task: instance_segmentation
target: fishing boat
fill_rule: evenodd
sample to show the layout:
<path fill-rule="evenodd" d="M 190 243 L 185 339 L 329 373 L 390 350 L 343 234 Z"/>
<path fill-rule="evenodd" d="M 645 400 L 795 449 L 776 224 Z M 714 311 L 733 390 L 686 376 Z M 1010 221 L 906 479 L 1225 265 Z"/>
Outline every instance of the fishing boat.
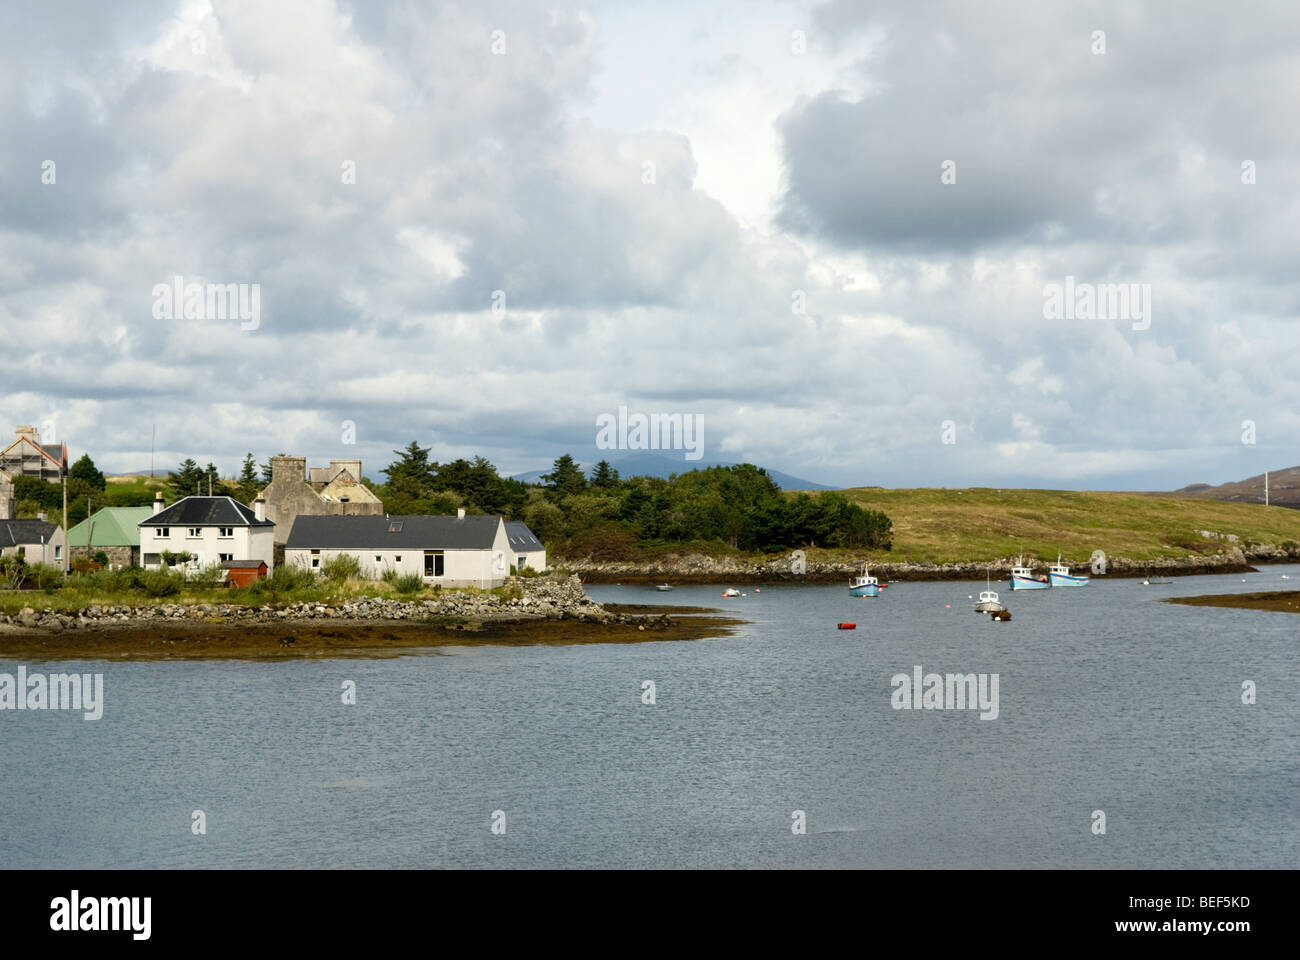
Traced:
<path fill-rule="evenodd" d="M 856 597 L 879 597 L 879 584 L 877 579 L 869 574 L 869 565 L 864 565 L 863 573 L 850 581 L 850 595 Z"/>
<path fill-rule="evenodd" d="M 987 589 L 979 594 L 979 601 L 973 606 L 976 613 L 987 613 L 991 614 L 1005 610 L 1005 606 L 1000 603 L 998 592 L 991 590 L 991 580 L 987 585 Z M 990 580 L 987 576 L 985 580 Z"/>
<path fill-rule="evenodd" d="M 1049 577 L 1050 583 L 1053 587 L 1064 586 L 1070 587 L 1087 585 L 1090 581 L 1087 576 L 1070 575 L 1068 566 L 1062 564 L 1059 552 L 1056 564 L 1049 568 Z"/>
<path fill-rule="evenodd" d="M 1150 577 L 1143 580 L 1141 585 L 1167 585 L 1172 583 L 1173 581 L 1167 578 L 1161 577 Z"/>
<path fill-rule="evenodd" d="M 666 584 L 655 585 L 655 590 L 661 592 L 665 592 L 670 591 L 674 588 L 670 585 Z"/>
<path fill-rule="evenodd" d="M 1019 556 L 1018 564 L 1012 569 L 1009 586 L 1011 590 L 1042 589 L 1048 589 L 1052 585 L 1047 577 L 1034 575 L 1030 569 L 1023 564 L 1023 555 Z"/>

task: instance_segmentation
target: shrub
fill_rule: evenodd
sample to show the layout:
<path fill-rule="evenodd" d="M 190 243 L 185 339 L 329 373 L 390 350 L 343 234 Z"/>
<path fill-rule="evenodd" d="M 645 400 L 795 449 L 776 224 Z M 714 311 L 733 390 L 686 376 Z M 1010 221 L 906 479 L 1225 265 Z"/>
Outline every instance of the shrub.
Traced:
<path fill-rule="evenodd" d="M 386 568 L 381 575 L 382 582 L 393 584 L 396 582 L 399 576 L 398 571 L 394 568 Z"/>
<path fill-rule="evenodd" d="M 360 560 L 357 556 L 349 554 L 338 554 L 322 562 L 320 569 L 322 576 L 329 581 L 340 583 L 350 578 L 359 577 L 361 570 Z"/>
<path fill-rule="evenodd" d="M 400 593 L 407 594 L 414 593 L 423 589 L 424 583 L 423 579 L 419 574 L 413 573 L 409 573 L 395 577 L 392 583 L 396 590 Z"/>
<path fill-rule="evenodd" d="M 106 552 L 101 550 L 95 552 L 92 558 L 92 561 L 103 566 L 107 566 L 109 562 L 109 558 Z"/>
<path fill-rule="evenodd" d="M 26 585 L 51 593 L 62 585 L 63 574 L 60 569 L 41 563 L 28 565 L 26 572 Z"/>
<path fill-rule="evenodd" d="M 134 586 L 145 593 L 149 598 L 158 598 L 176 595 L 180 593 L 186 582 L 184 575 L 179 573 L 164 569 L 137 571 L 134 575 Z"/>
<path fill-rule="evenodd" d="M 250 585 L 243 589 L 256 596 L 290 593 L 316 587 L 316 578 L 311 570 L 282 563 L 267 577 L 253 581 Z"/>

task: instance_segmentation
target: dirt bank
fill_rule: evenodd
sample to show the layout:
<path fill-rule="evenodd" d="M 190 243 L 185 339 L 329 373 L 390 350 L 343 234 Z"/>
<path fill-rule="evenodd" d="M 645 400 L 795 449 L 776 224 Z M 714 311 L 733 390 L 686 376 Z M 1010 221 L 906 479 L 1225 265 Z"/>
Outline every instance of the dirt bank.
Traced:
<path fill-rule="evenodd" d="M 1218 595 L 1205 595 L 1177 598 L 1166 598 L 1164 602 L 1198 606 L 1207 606 L 1295 613 L 1300 613 L 1300 591 L 1270 591 L 1265 592 Z"/>
<path fill-rule="evenodd" d="M 602 623 L 577 620 L 531 619 L 484 621 L 359 621 L 350 619 L 240 623 L 180 622 L 160 624 L 108 624 L 62 631 L 14 626 L 0 627 L 0 658 L 35 660 L 96 659 L 159 660 L 249 659 L 254 661 L 323 658 L 378 658 L 416 654 L 425 649 L 448 646 L 613 643 L 700 639 L 732 635 L 742 620 L 724 617 L 686 616 L 645 616 L 625 622 Z"/>

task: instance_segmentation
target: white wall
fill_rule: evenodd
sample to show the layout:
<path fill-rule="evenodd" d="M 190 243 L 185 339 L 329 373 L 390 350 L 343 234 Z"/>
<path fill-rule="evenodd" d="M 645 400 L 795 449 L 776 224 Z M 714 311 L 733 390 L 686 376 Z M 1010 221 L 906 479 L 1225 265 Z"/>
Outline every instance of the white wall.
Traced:
<path fill-rule="evenodd" d="M 510 555 L 510 562 L 519 569 L 519 558 L 525 558 L 525 568 L 544 572 L 546 568 L 546 551 L 543 549 L 531 551 L 516 551 Z"/>
<path fill-rule="evenodd" d="M 274 527 L 235 526 L 231 537 L 219 537 L 220 526 L 201 526 L 199 537 L 189 537 L 189 527 L 140 527 L 141 565 L 152 570 L 162 567 L 161 559 L 146 561 L 146 555 L 160 555 L 163 551 L 180 552 L 184 551 L 196 555 L 198 559 L 185 566 L 193 570 L 220 562 L 220 554 L 230 554 L 232 560 L 259 560 L 267 563 L 268 573 L 274 568 Z M 163 529 L 168 529 L 168 537 L 159 536 Z"/>
<path fill-rule="evenodd" d="M 34 543 L 21 544 L 0 549 L 0 555 L 15 555 L 19 553 L 21 547 L 27 564 L 43 563 L 53 566 L 62 567 L 66 551 L 66 534 L 61 526 L 57 526 L 48 541 L 43 545 L 38 541 Z"/>

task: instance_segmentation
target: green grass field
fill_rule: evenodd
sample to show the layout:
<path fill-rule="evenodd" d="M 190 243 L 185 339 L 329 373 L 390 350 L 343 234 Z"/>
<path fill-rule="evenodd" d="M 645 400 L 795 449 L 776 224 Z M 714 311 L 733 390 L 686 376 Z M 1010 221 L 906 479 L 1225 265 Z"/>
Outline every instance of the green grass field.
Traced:
<path fill-rule="evenodd" d="M 1140 560 L 1213 554 L 1252 542 L 1265 545 L 1300 544 L 1300 510 L 1249 504 L 1126 493 L 977 488 L 961 490 L 929 489 L 889 489 L 866 487 L 842 491 L 849 499 L 865 507 L 881 510 L 893 520 L 893 551 L 875 553 L 883 560 L 926 562 L 975 562 L 1024 553 L 1042 559 L 1055 558 L 1058 552 L 1067 558 L 1086 559 L 1098 548 L 1108 555 Z M 1199 530 L 1238 536 L 1238 543 L 1200 536 Z"/>

